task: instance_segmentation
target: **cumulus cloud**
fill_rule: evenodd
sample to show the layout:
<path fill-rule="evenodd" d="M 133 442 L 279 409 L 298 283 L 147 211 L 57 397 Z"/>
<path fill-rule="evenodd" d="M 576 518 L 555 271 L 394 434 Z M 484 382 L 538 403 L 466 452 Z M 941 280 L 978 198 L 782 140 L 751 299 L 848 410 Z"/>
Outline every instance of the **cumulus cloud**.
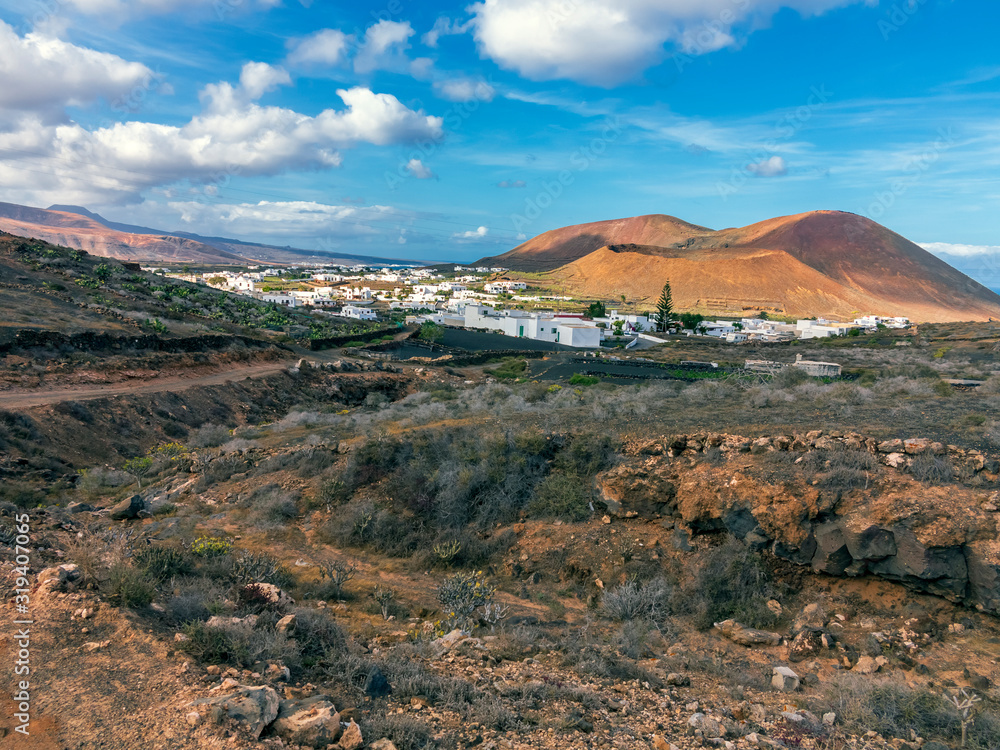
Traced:
<path fill-rule="evenodd" d="M 339 30 L 333 29 L 322 29 L 304 38 L 293 41 L 287 60 L 290 65 L 321 65 L 335 67 L 342 65 L 346 60 L 350 46 L 355 38 Z"/>
<path fill-rule="evenodd" d="M 444 99 L 455 102 L 466 102 L 476 100 L 489 102 L 495 97 L 495 89 L 483 79 L 467 78 L 449 79 L 433 83 L 433 89 L 438 96 Z"/>
<path fill-rule="evenodd" d="M 366 73 L 381 69 L 395 69 L 408 64 L 405 54 L 409 39 L 415 33 L 409 22 L 401 22 L 382 20 L 366 29 L 364 41 L 354 60 L 355 72 Z"/>
<path fill-rule="evenodd" d="M 805 14 L 819 13 L 835 7 L 861 2 L 875 5 L 875 0 L 667 0 L 620 0 L 613 4 L 600 0 L 487 0 L 471 5 L 473 33 L 482 55 L 533 80 L 569 79 L 604 86 L 612 86 L 637 77 L 643 70 L 665 58 L 665 45 L 688 54 L 704 54 L 738 42 L 737 30 L 764 24 L 779 8 L 788 7 Z"/>
<path fill-rule="evenodd" d="M 478 229 L 454 234 L 452 238 L 459 239 L 476 239 L 485 238 L 488 233 L 488 228 L 484 226 L 480 226 Z"/>
<path fill-rule="evenodd" d="M 747 165 L 747 171 L 758 177 L 772 177 L 783 176 L 787 174 L 787 165 L 784 159 L 779 156 L 773 156 L 758 162 Z"/>
<path fill-rule="evenodd" d="M 143 64 L 127 61 L 116 55 L 100 52 L 34 33 L 21 37 L 7 24 L 0 21 L 0 94 L 0 109 L 35 112 L 43 115 L 43 119 L 61 118 L 65 107 L 88 105 L 101 98 L 113 102 L 138 86 L 149 86 L 158 76 Z"/>
<path fill-rule="evenodd" d="M 497 187 L 504 188 L 525 188 L 527 183 L 523 180 L 505 180 L 497 183 Z"/>
<path fill-rule="evenodd" d="M 186 180 L 211 185 L 228 176 L 271 175 L 298 169 L 327 169 L 341 165 L 341 150 L 363 143 L 386 145 L 441 138 L 443 120 L 408 108 L 392 96 L 361 87 L 337 90 L 346 107 L 326 110 L 313 117 L 285 108 L 258 105 L 252 98 L 283 82 L 287 74 L 276 68 L 251 64 L 244 68 L 239 85 L 215 84 L 203 91 L 204 111 L 182 126 L 142 122 L 122 122 L 90 131 L 77 124 L 47 123 L 36 115 L 24 115 L 14 127 L 0 128 L 0 148 L 31 155 L 0 163 L 0 192 L 16 202 L 55 200 L 61 202 L 125 203 L 135 201 L 142 190 Z"/>
<path fill-rule="evenodd" d="M 431 179 L 436 177 L 432 170 L 422 163 L 421 159 L 412 158 L 406 165 L 406 170 L 414 177 L 418 179 Z"/>

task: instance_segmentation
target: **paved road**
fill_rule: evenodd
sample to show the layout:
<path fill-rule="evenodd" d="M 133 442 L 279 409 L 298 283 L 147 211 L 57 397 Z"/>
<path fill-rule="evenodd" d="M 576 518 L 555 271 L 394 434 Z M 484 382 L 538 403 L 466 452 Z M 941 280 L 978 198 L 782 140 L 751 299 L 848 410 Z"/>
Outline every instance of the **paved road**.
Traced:
<path fill-rule="evenodd" d="M 216 385 L 275 374 L 294 365 L 295 360 L 269 363 L 233 369 L 196 377 L 170 376 L 141 382 L 128 382 L 80 388 L 58 388 L 36 391 L 0 392 L 0 409 L 22 409 L 67 401 L 80 401 L 111 397 L 118 395 L 131 395 L 169 391 L 179 391 L 198 386 Z"/>

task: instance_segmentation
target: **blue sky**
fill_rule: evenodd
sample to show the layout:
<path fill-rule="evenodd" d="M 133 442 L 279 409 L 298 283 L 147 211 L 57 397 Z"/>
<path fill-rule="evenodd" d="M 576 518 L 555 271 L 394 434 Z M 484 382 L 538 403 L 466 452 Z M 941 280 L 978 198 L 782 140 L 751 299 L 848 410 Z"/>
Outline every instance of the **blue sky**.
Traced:
<path fill-rule="evenodd" d="M 742 225 L 780 215 L 828 207 L 865 214 L 995 285 L 1000 249 L 1000 49 L 995 39 L 1000 13 L 997 3 L 944 0 L 617 0 L 496 0 L 431 4 L 402 0 L 352 4 L 298 0 L 0 0 L 0 200 L 35 205 L 78 203 L 115 220 L 301 247 L 407 258 L 463 260 L 506 251 L 525 238 L 566 224 L 660 212 L 713 228 Z"/>

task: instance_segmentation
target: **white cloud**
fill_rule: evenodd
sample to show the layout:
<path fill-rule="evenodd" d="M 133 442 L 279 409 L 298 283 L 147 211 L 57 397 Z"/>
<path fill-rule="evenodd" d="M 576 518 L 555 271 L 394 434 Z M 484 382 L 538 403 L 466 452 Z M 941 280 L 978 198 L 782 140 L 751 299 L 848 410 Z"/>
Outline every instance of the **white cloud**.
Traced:
<path fill-rule="evenodd" d="M 121 122 L 91 131 L 76 124 L 48 124 L 35 115 L 25 115 L 12 127 L 0 130 L 0 148 L 26 154 L 0 162 L 0 193 L 13 202 L 133 203 L 143 190 L 184 180 L 211 185 L 232 176 L 271 175 L 298 169 L 328 169 L 341 165 L 340 150 L 364 143 L 385 145 L 441 138 L 443 119 L 409 109 L 392 96 L 361 87 L 337 91 L 347 108 L 326 110 L 313 117 L 284 108 L 259 106 L 250 98 L 285 80 L 280 69 L 246 66 L 239 87 L 218 83 L 203 91 L 204 111 L 180 127 L 139 121 Z"/>
<path fill-rule="evenodd" d="M 239 85 L 235 87 L 227 82 L 207 85 L 199 95 L 208 112 L 225 114 L 258 100 L 266 93 L 282 85 L 291 85 L 291 78 L 284 69 L 260 62 L 251 62 L 244 65 L 241 72 Z"/>
<path fill-rule="evenodd" d="M 471 23 L 460 24 L 456 21 L 452 22 L 450 18 L 446 17 L 439 17 L 430 31 L 426 33 L 421 37 L 421 41 L 427 46 L 433 48 L 437 48 L 440 37 L 448 35 L 456 35 L 465 33 L 470 27 Z"/>
<path fill-rule="evenodd" d="M 395 231 L 390 228 L 378 228 L 393 222 L 404 224 L 412 221 L 412 215 L 389 206 L 378 205 L 365 207 L 323 204 L 309 201 L 261 201 L 257 203 L 223 204 L 201 201 L 178 201 L 169 201 L 168 206 L 178 215 L 186 230 L 201 233 L 234 235 L 240 237 L 259 237 L 314 238 L 320 236 L 349 237 L 380 235 L 384 231 Z"/>
<path fill-rule="evenodd" d="M 613 4 L 600 0 L 485 0 L 470 6 L 474 35 L 482 55 L 533 80 L 566 78 L 607 87 L 636 78 L 643 70 L 664 59 L 666 43 L 688 54 L 704 54 L 738 42 L 735 28 L 763 26 L 780 7 L 789 7 L 807 15 L 862 1 L 873 6 L 876 0 L 620 0 Z"/>
<path fill-rule="evenodd" d="M 455 102 L 464 102 L 479 100 L 488 102 L 492 100 L 495 94 L 495 90 L 486 80 L 470 78 L 459 78 L 450 80 L 438 81 L 433 84 L 433 89 L 438 96 L 444 99 Z"/>
<path fill-rule="evenodd" d="M 249 9 L 266 9 L 275 7 L 281 4 L 281 0 L 61 0 L 82 13 L 90 15 L 119 16 L 145 14 L 167 14 L 189 9 L 201 9 L 209 11 L 221 18 L 239 11 Z"/>
<path fill-rule="evenodd" d="M 45 119 L 61 118 L 65 106 L 85 106 L 103 98 L 112 103 L 138 86 L 149 86 L 157 77 L 146 65 L 127 61 L 116 55 L 100 52 L 34 33 L 21 37 L 7 23 L 0 22 L 0 109 L 44 113 Z"/>
<path fill-rule="evenodd" d="M 408 62 L 404 53 L 408 46 L 408 39 L 415 33 L 409 22 L 400 22 L 381 20 L 366 30 L 363 43 L 354 60 L 355 72 L 364 73 L 382 69 L 395 69 L 406 66 Z"/>
<path fill-rule="evenodd" d="M 930 243 L 919 243 L 922 247 L 933 254 L 938 255 L 944 254 L 952 256 L 963 257 L 970 257 L 994 255 L 1000 255 L 1000 246 L 957 244 L 949 243 L 934 242 Z"/>
<path fill-rule="evenodd" d="M 747 171 L 758 177 L 774 177 L 786 175 L 788 171 L 786 161 L 780 156 L 772 156 L 759 162 L 747 165 Z"/>
<path fill-rule="evenodd" d="M 294 41 L 291 46 L 291 51 L 287 59 L 290 65 L 321 65 L 335 67 L 342 65 L 346 60 L 350 46 L 355 38 L 339 30 L 333 29 L 323 29 L 304 38 Z"/>
<path fill-rule="evenodd" d="M 288 64 L 293 65 L 327 65 L 331 67 L 336 67 L 343 64 L 347 60 L 347 55 L 354 38 L 337 29 L 321 29 L 315 33 L 294 41 L 291 46 L 292 50 L 288 56 Z"/>
<path fill-rule="evenodd" d="M 480 226 L 478 229 L 454 234 L 452 238 L 459 239 L 474 239 L 485 238 L 488 233 L 488 228 L 484 226 Z"/>
<path fill-rule="evenodd" d="M 497 182 L 497 186 L 501 188 L 525 188 L 527 183 L 523 180 L 505 180 L 498 183 Z"/>
<path fill-rule="evenodd" d="M 414 177 L 418 179 L 431 179 L 436 177 L 432 170 L 422 163 L 420 159 L 412 158 L 406 165 L 406 170 Z"/>

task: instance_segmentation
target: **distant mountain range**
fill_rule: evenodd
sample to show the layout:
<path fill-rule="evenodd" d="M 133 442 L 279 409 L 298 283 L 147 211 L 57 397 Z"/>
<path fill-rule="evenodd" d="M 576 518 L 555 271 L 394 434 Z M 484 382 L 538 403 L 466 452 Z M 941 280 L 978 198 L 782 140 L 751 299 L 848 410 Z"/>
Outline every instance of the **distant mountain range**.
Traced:
<path fill-rule="evenodd" d="M 207 237 L 185 232 L 172 232 L 110 221 L 80 206 L 56 205 L 44 209 L 0 202 L 0 229 L 12 234 L 34 237 L 56 244 L 83 250 L 98 256 L 152 263 L 242 264 L 250 262 L 285 264 L 309 262 L 350 265 L 419 265 L 412 262 L 361 255 L 324 253 L 319 251 L 274 246 L 218 237 Z"/>
<path fill-rule="evenodd" d="M 519 271 L 544 273 L 549 283 L 574 296 L 609 299 L 621 297 L 653 306 L 665 282 L 670 281 L 675 307 L 717 314 L 761 310 L 796 317 L 827 316 L 843 319 L 863 314 L 898 315 L 925 322 L 1000 319 L 1000 296 L 914 243 L 863 216 L 837 211 L 816 211 L 768 220 L 745 227 L 715 231 L 664 215 L 651 215 L 565 227 L 538 235 L 506 253 L 478 261 Z"/>

